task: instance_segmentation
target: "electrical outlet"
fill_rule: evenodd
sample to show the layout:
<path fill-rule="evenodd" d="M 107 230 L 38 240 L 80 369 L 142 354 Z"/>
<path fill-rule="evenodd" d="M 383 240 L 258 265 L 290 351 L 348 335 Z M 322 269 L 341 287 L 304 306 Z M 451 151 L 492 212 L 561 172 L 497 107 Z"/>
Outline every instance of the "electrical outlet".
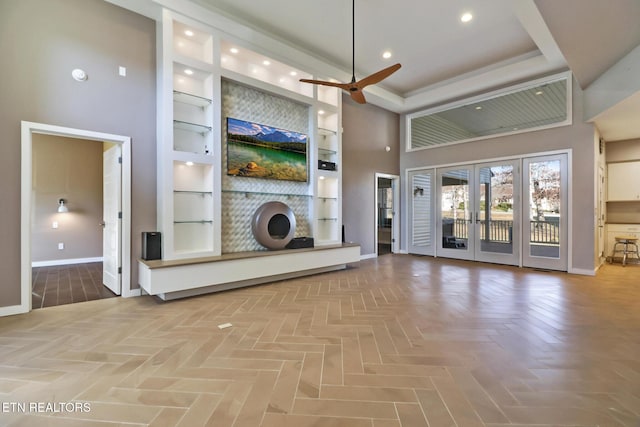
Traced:
<path fill-rule="evenodd" d="M 58 243 L 58 250 L 63 250 L 64 248 L 64 243 Z"/>
<path fill-rule="evenodd" d="M 119 66 L 119 75 L 123 77 L 127 76 L 126 75 L 126 67 L 122 66 Z"/>
<path fill-rule="evenodd" d="M 57 221 L 53 221 L 52 226 L 53 229 L 57 229 L 58 227 L 58 223 Z"/>

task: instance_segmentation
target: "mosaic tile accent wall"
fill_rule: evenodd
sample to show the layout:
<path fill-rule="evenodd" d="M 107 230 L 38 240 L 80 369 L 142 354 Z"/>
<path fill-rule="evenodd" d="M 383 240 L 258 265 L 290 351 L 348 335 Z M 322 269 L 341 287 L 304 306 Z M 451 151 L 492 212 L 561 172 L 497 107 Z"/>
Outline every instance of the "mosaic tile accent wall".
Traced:
<path fill-rule="evenodd" d="M 293 210 L 296 220 L 296 237 L 311 236 L 310 215 L 312 207 L 312 186 L 310 182 L 283 181 L 226 175 L 227 165 L 226 132 L 226 118 L 230 117 L 303 133 L 310 134 L 309 123 L 309 106 L 267 93 L 223 78 L 222 85 L 222 127 L 223 131 L 222 150 L 222 253 L 228 253 L 245 251 L 266 250 L 254 238 L 251 231 L 251 220 L 254 213 L 262 204 L 271 201 L 279 201 L 285 203 Z"/>

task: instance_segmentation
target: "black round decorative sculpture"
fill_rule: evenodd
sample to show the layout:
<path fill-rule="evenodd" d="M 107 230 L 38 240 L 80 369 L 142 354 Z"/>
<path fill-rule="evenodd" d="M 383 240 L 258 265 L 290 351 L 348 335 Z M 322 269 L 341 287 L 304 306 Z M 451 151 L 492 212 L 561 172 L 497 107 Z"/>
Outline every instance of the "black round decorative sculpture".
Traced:
<path fill-rule="evenodd" d="M 295 234 L 296 221 L 293 211 L 285 204 L 281 202 L 274 201 L 263 204 L 259 207 L 254 214 L 252 220 L 252 232 L 255 239 L 263 246 L 271 250 L 284 249 L 288 243 L 292 240 Z"/>

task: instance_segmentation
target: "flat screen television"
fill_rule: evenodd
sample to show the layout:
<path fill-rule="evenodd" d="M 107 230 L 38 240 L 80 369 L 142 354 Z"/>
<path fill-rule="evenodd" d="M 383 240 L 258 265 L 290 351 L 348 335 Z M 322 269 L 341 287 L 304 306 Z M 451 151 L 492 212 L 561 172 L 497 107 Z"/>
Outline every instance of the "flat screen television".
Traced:
<path fill-rule="evenodd" d="M 253 177 L 258 178 L 306 182 L 308 178 L 307 156 L 308 136 L 305 134 L 247 121 L 227 117 L 227 174 L 232 176 Z"/>

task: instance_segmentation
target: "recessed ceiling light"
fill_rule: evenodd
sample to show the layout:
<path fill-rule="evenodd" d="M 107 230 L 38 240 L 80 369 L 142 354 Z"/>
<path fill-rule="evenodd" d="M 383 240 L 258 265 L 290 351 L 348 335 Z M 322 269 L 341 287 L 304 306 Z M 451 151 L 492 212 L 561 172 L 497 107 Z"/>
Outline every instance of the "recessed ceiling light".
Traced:
<path fill-rule="evenodd" d="M 184 31 L 184 34 L 190 37 L 194 36 L 194 32 L 190 30 L 189 31 L 188 29 Z"/>
<path fill-rule="evenodd" d="M 233 47 L 234 48 L 230 48 L 230 52 L 234 54 L 236 54 L 240 51 L 237 48 Z"/>
<path fill-rule="evenodd" d="M 194 74 L 193 70 L 189 69 L 185 69 L 184 72 L 184 73 L 188 75 L 192 75 Z"/>
<path fill-rule="evenodd" d="M 539 90 L 535 92 L 535 95 L 542 95 L 544 92 L 541 90 Z"/>
<path fill-rule="evenodd" d="M 384 59 L 388 59 L 391 58 L 392 54 L 390 51 L 387 51 L 383 52 L 382 56 Z"/>
<path fill-rule="evenodd" d="M 263 65 L 268 66 L 272 63 L 268 60 L 264 60 L 263 63 Z"/>
<path fill-rule="evenodd" d="M 320 181 L 321 180 L 324 180 L 326 178 L 323 176 L 319 176 Z"/>
<path fill-rule="evenodd" d="M 195 163 L 191 161 L 187 161 L 186 164 L 188 166 L 193 166 L 194 164 Z"/>
<path fill-rule="evenodd" d="M 318 114 L 323 115 L 325 114 L 325 111 L 324 110 L 320 110 L 319 109 Z"/>
<path fill-rule="evenodd" d="M 476 106 L 475 109 L 478 110 L 482 110 L 483 107 L 481 106 Z"/>
<path fill-rule="evenodd" d="M 295 71 L 291 71 L 290 74 L 292 76 L 296 76 L 297 74 L 297 72 Z"/>
<path fill-rule="evenodd" d="M 284 83 L 286 80 L 287 79 L 283 77 L 279 79 L 280 84 L 281 83 Z"/>
<path fill-rule="evenodd" d="M 469 22 L 473 19 L 473 15 L 471 13 L 467 12 L 465 13 L 463 13 L 460 18 L 461 22 L 465 23 Z"/>

